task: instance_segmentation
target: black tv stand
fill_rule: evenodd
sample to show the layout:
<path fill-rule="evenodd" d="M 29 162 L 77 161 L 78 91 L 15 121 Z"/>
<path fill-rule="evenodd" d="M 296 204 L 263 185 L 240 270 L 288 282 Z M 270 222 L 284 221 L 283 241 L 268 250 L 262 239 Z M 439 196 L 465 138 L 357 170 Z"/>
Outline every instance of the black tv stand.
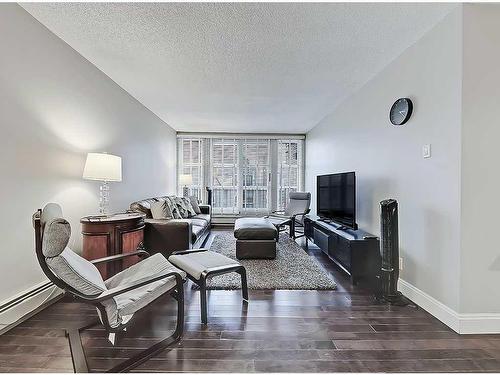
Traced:
<path fill-rule="evenodd" d="M 319 247 L 323 253 L 329 257 L 339 268 L 350 276 L 353 284 L 355 284 L 361 279 L 365 279 L 374 284 L 381 267 L 380 244 L 377 237 L 365 231 L 357 229 L 351 229 L 339 224 L 334 224 L 316 216 L 307 214 L 304 218 L 304 225 L 306 241 L 306 247 L 309 240 Z"/>
<path fill-rule="evenodd" d="M 358 228 L 356 223 L 354 228 L 351 228 L 345 225 L 340 224 L 331 219 L 320 217 L 316 220 L 322 222 L 335 226 L 335 229 L 340 230 L 345 230 L 350 229 L 357 230 Z"/>

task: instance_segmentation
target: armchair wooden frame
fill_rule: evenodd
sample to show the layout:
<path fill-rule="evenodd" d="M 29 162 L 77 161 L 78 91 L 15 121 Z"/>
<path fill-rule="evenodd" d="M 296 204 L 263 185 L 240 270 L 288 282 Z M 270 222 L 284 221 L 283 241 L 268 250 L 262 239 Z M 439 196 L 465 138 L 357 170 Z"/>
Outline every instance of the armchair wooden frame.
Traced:
<path fill-rule="evenodd" d="M 99 310 L 103 325 L 108 333 L 115 333 L 123 331 L 134 322 L 133 318 L 115 328 L 110 325 L 105 308 L 102 302 L 116 296 L 169 277 L 174 276 L 176 281 L 176 287 L 169 293 L 177 302 L 177 317 L 176 326 L 173 334 L 143 351 L 106 371 L 112 373 L 128 371 L 143 363 L 156 354 L 177 342 L 182 336 L 184 329 L 184 278 L 177 272 L 163 273 L 140 279 L 138 282 L 125 285 L 94 295 L 85 295 L 76 290 L 62 280 L 55 276 L 46 263 L 42 250 L 42 228 L 40 219 L 42 210 L 38 209 L 33 216 L 33 224 L 35 231 L 35 249 L 38 261 L 44 273 L 56 286 L 60 288 L 68 295 L 81 302 L 91 304 Z M 69 340 L 74 372 L 89 372 L 89 370 L 80 336 L 83 331 L 102 323 L 98 319 L 82 327 L 66 329 L 66 335 Z M 143 250 L 105 257 L 91 261 L 94 265 L 118 261 L 130 256 L 148 257 L 149 253 Z"/>
<path fill-rule="evenodd" d="M 248 303 L 248 290 L 246 270 L 242 265 L 227 266 L 212 267 L 202 272 L 198 280 L 187 272 L 187 276 L 191 281 L 198 285 L 200 289 L 201 317 L 202 324 L 207 324 L 208 322 L 207 286 L 207 279 L 212 276 L 235 272 L 239 274 L 241 278 L 242 290 L 242 297 L 244 302 Z M 193 249 L 173 252 L 172 255 L 183 255 L 210 251 L 203 247 L 202 249 Z"/>
<path fill-rule="evenodd" d="M 283 220 L 282 222 L 275 224 L 277 231 L 277 236 L 279 239 L 279 234 L 282 228 L 288 225 L 289 227 L 289 236 L 295 240 L 296 239 L 304 236 L 304 231 L 297 232 L 297 228 L 303 228 L 303 224 L 296 218 L 301 217 L 302 218 L 310 212 L 310 209 L 307 209 L 305 212 L 292 215 L 286 216 L 284 211 L 274 211 L 269 215 L 264 217 L 269 218 L 282 218 Z M 296 235 L 298 233 L 301 235 Z"/>

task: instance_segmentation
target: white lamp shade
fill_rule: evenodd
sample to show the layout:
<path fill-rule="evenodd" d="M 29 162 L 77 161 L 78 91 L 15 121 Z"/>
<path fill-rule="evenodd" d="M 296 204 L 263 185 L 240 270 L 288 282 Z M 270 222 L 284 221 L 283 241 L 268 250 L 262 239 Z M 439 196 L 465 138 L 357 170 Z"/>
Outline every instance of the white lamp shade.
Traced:
<path fill-rule="evenodd" d="M 180 185 L 186 186 L 184 185 L 191 185 L 193 180 L 192 177 L 192 175 L 188 174 L 181 174 L 179 177 L 179 181 Z"/>
<path fill-rule="evenodd" d="M 83 178 L 85 179 L 102 181 L 117 182 L 122 181 L 122 161 L 121 157 L 109 154 L 101 153 L 88 153 L 83 173 Z"/>

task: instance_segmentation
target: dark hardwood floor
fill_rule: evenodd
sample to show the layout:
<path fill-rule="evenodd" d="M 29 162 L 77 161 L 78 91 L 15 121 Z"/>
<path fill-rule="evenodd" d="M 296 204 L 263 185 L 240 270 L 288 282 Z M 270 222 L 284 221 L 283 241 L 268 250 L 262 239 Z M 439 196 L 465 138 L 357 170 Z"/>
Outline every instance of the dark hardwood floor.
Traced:
<path fill-rule="evenodd" d="M 186 287 L 186 331 L 181 343 L 134 369 L 139 372 L 370 372 L 500 372 L 500 335 L 458 335 L 421 309 L 376 305 L 366 289 L 351 286 L 348 281 L 317 248 L 310 247 L 309 254 L 317 259 L 338 283 L 338 289 L 333 291 L 250 291 L 249 305 L 242 304 L 240 291 L 211 291 L 209 295 L 209 325 L 200 325 L 199 293 L 191 288 L 191 282 Z M 0 372 L 72 372 L 72 366 L 69 347 L 63 329 L 72 326 L 80 326 L 96 317 L 96 311 L 89 306 L 63 299 L 6 333 L 0 337 Z M 120 337 L 114 348 L 107 340 L 104 331 L 98 327 L 83 334 L 82 338 L 89 365 L 95 371 L 103 371 L 167 335 L 174 324 L 175 305 L 169 297 L 159 300 L 137 317 L 136 325 Z"/>

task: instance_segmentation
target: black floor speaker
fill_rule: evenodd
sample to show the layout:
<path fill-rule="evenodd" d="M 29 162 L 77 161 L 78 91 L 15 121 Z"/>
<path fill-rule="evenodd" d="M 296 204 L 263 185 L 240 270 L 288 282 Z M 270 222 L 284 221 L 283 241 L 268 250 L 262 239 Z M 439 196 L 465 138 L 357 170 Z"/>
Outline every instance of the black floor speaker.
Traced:
<path fill-rule="evenodd" d="M 381 262 L 380 285 L 380 291 L 379 296 L 382 300 L 391 304 L 404 306 L 412 303 L 397 290 L 397 285 L 399 277 L 399 263 L 398 208 L 398 202 L 393 199 L 388 199 L 380 202 L 381 210 Z"/>

